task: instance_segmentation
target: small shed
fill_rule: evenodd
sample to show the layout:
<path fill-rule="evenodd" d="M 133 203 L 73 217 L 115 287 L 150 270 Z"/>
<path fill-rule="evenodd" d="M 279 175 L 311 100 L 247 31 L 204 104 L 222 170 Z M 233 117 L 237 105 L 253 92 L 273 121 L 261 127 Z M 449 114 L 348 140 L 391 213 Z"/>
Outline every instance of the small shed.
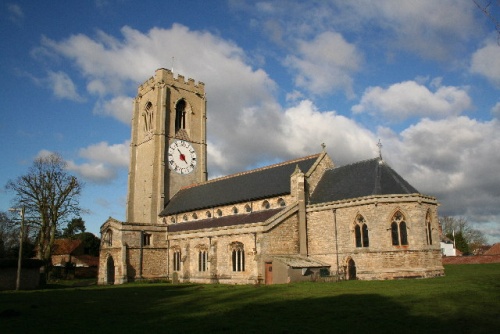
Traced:
<path fill-rule="evenodd" d="M 308 281 L 316 280 L 320 275 L 322 271 L 329 271 L 330 265 L 320 261 L 305 256 L 297 255 L 284 255 L 282 256 L 275 256 L 272 258 L 272 262 L 266 262 L 266 284 L 281 284 L 293 282 Z"/>

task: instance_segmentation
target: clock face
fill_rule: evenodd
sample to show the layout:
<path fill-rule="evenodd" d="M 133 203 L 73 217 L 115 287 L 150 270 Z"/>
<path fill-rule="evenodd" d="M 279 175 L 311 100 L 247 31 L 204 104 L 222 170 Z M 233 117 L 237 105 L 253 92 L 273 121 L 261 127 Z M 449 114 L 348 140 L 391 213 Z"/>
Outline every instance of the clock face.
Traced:
<path fill-rule="evenodd" d="M 170 169 L 182 175 L 188 174 L 192 172 L 196 165 L 197 161 L 196 152 L 190 143 L 182 140 L 177 140 L 170 145 L 168 151 L 168 161 Z"/>

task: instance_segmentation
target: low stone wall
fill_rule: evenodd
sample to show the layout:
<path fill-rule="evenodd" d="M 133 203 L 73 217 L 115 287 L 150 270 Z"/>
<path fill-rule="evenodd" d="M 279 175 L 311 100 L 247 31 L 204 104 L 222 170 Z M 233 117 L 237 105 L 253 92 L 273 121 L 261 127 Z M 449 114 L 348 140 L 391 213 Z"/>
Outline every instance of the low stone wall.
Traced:
<path fill-rule="evenodd" d="M 20 282 L 20 289 L 25 290 L 38 288 L 40 283 L 40 268 L 43 262 L 39 260 L 27 259 L 29 260 L 23 260 L 22 264 Z M 17 274 L 17 260 L 0 260 L 0 290 L 15 290 L 16 286 Z"/>

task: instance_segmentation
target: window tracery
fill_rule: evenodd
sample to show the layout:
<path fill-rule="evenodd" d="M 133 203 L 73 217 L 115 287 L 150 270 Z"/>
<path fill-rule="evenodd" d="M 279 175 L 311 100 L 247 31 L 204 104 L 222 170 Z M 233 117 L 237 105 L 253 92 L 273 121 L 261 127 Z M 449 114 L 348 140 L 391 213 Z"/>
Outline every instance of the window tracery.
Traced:
<path fill-rule="evenodd" d="M 356 247 L 360 248 L 363 247 L 369 247 L 369 241 L 368 228 L 365 219 L 362 215 L 358 214 L 356 218 L 354 223 L 355 225 L 354 229 L 355 233 L 355 239 Z"/>
<path fill-rule="evenodd" d="M 234 242 L 230 245 L 232 256 L 232 268 L 234 272 L 238 272 L 245 271 L 245 261 L 244 246 L 242 243 L 238 242 Z"/>
<path fill-rule="evenodd" d="M 403 214 L 399 210 L 392 216 L 391 229 L 391 233 L 392 245 L 396 246 L 403 245 L 403 246 L 408 245 L 407 226 L 406 220 Z"/>

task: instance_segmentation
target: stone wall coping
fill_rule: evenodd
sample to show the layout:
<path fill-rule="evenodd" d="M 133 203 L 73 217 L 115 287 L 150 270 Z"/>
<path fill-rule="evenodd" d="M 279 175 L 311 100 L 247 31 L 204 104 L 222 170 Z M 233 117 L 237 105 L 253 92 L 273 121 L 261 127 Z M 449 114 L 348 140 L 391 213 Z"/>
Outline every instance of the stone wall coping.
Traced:
<path fill-rule="evenodd" d="M 417 202 L 420 204 L 424 203 L 429 204 L 438 204 L 438 203 L 435 197 L 422 195 L 422 194 L 415 193 L 413 194 L 406 194 L 384 195 L 375 195 L 330 202 L 317 204 L 307 205 L 307 212 L 328 210 L 329 209 L 334 209 L 370 204 L 388 203 L 405 202 Z"/>

